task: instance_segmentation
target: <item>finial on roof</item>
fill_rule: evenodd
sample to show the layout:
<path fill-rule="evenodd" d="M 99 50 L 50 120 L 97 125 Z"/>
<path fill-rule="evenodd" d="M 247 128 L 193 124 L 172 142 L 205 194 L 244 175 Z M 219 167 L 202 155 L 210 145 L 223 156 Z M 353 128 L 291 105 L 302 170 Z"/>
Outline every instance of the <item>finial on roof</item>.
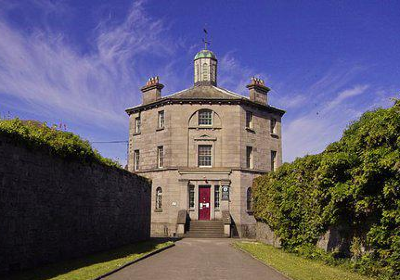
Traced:
<path fill-rule="evenodd" d="M 207 37 L 208 33 L 206 29 L 205 28 L 203 29 L 204 33 L 204 37 L 203 41 L 205 45 L 204 49 L 207 50 L 207 45 L 210 45 L 210 41 L 207 41 Z"/>

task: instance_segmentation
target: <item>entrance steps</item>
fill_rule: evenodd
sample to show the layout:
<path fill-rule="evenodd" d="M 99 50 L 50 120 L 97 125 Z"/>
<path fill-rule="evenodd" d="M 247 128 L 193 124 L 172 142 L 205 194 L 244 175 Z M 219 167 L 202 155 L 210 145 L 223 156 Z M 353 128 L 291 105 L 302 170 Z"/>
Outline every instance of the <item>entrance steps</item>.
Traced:
<path fill-rule="evenodd" d="M 211 220 L 207 221 L 199 220 L 193 220 L 195 221 L 190 221 L 189 228 L 189 230 L 185 233 L 184 237 L 197 238 L 222 238 L 226 237 L 224 234 L 224 225 L 222 221 Z"/>

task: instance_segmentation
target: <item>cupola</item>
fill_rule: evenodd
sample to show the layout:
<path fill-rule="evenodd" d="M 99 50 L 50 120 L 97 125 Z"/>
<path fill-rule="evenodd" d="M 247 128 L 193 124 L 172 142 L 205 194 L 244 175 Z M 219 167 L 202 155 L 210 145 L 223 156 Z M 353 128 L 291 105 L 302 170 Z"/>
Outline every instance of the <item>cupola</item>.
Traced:
<path fill-rule="evenodd" d="M 213 52 L 205 48 L 205 49 L 198 52 L 194 58 L 194 82 L 195 86 L 208 85 L 212 85 L 217 86 L 217 58 Z"/>

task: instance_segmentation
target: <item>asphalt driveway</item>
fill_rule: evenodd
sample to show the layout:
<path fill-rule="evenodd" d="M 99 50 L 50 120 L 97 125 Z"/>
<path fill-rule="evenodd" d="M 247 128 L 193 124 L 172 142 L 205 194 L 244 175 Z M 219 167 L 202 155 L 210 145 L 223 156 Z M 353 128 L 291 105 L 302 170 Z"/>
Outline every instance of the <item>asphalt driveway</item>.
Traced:
<path fill-rule="evenodd" d="M 178 280 L 183 279 L 227 279 L 231 280 L 235 279 L 256 280 L 288 280 L 285 277 L 269 267 L 254 259 L 250 256 L 230 246 L 233 241 L 232 239 L 200 239 L 186 238 L 177 242 L 175 246 L 123 269 L 105 279 L 111 280 L 132 279 L 147 279 L 151 280 L 174 279 Z"/>

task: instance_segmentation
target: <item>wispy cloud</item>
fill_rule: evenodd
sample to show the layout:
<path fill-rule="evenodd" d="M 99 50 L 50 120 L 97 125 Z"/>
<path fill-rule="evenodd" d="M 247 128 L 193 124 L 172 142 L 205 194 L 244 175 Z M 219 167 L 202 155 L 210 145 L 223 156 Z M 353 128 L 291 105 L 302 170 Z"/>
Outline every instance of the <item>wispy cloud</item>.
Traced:
<path fill-rule="evenodd" d="M 361 94 L 365 92 L 365 90 L 370 86 L 366 85 L 357 85 L 352 88 L 342 91 L 337 94 L 336 98 L 329 102 L 326 109 L 324 110 L 328 110 L 337 106 L 347 99 Z"/>
<path fill-rule="evenodd" d="M 7 21 L 4 12 L 0 16 L 0 32 L 1 36 L 0 45 L 0 96 L 14 98 L 24 104 L 29 104 L 28 110 L 39 110 L 50 115 L 62 115 L 64 119 L 82 122 L 88 122 L 92 125 L 104 126 L 117 125 L 126 125 L 126 118 L 124 114 L 124 108 L 139 100 L 138 89 L 143 82 L 143 75 L 141 71 L 140 58 L 152 53 L 159 53 L 167 55 L 174 50 L 173 46 L 161 33 L 166 30 L 161 20 L 155 21 L 150 19 L 146 14 L 143 8 L 143 3 L 139 1 L 134 3 L 131 7 L 126 18 L 122 22 L 117 24 L 107 20 L 100 21 L 97 28 L 93 32 L 93 50 L 85 53 L 79 52 L 65 35 L 55 32 L 51 27 L 34 30 L 28 33 L 22 32 Z M 36 1 L 39 7 L 44 9 L 49 13 L 56 10 L 51 1 L 42 1 Z M 17 7 L 9 5 L 9 10 Z"/>
<path fill-rule="evenodd" d="M 296 116 L 290 120 L 283 123 L 283 134 L 284 160 L 289 162 L 300 156 L 322 152 L 326 147 L 329 144 L 340 139 L 344 129 L 348 126 L 350 122 L 356 120 L 364 111 L 383 106 L 388 106 L 390 103 L 391 92 L 383 90 L 369 92 L 370 85 L 355 85 L 334 94 L 332 98 L 321 102 L 318 107 L 308 110 L 303 114 Z M 363 104 L 360 97 L 364 93 L 369 101 Z"/>

